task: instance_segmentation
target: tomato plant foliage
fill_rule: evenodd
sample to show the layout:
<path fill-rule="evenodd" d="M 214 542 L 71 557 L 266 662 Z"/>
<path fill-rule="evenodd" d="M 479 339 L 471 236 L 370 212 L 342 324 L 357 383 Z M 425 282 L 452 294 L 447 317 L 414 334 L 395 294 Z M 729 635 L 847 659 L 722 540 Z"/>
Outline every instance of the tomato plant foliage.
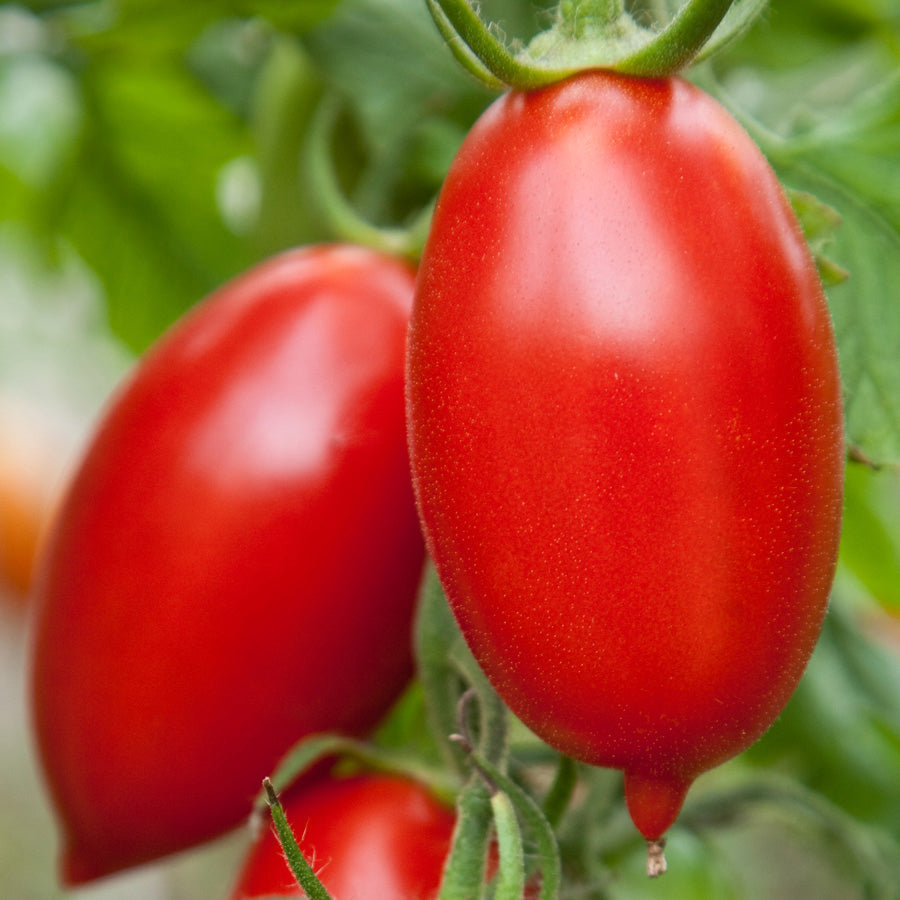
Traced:
<path fill-rule="evenodd" d="M 65 832 L 64 876 L 74 884 L 178 850 L 231 828 L 248 814 L 262 779 L 294 741 L 309 733 L 334 730 L 361 734 L 376 724 L 411 676 L 410 621 L 424 555 L 409 480 L 403 419 L 403 349 L 414 276 L 406 265 L 360 248 L 329 246 L 283 254 L 251 270 L 199 306 L 147 354 L 106 412 L 63 505 L 42 570 L 34 629 L 33 691 L 38 744 Z"/>
<path fill-rule="evenodd" d="M 131 878 L 123 871 L 240 825 L 273 768 L 298 837 L 314 804 L 335 803 L 347 825 L 322 875 L 375 837 L 419 847 L 404 816 L 313 769 L 287 787 L 302 760 L 324 745 L 436 780 L 466 824 L 443 873 L 442 899 L 492 896 L 520 879 L 515 858 L 503 860 L 506 887 L 482 884 L 493 820 L 490 793 L 473 760 L 495 767 L 524 830 L 524 874 L 548 897 L 561 862 L 562 895 L 625 899 L 659 894 L 642 874 L 646 846 L 627 815 L 620 772 L 570 761 L 566 753 L 625 769 L 632 810 L 647 834 L 662 831 L 694 777 L 751 743 L 785 704 L 820 627 L 834 552 L 840 471 L 838 391 L 822 301 L 779 187 L 733 120 L 689 86 L 586 76 L 529 97 L 511 94 L 478 121 L 495 96 L 460 68 L 421 0 L 225 0 L 189 5 L 172 0 L 26 0 L 0 9 L 0 389 L 51 355 L 62 376 L 115 341 L 147 356 L 111 403 L 63 509 L 32 619 L 33 723 L 70 882 L 119 873 L 99 890 L 134 900 L 157 874 L 177 896 L 224 896 L 236 859 L 191 854 L 210 884 L 176 863 Z M 740 121 L 791 193 L 822 271 L 849 275 L 825 282 L 841 364 L 845 435 L 854 460 L 847 474 L 840 561 L 822 636 L 799 686 L 771 729 L 744 753 L 696 780 L 670 833 L 665 896 L 693 900 L 792 895 L 798 883 L 821 900 L 893 899 L 900 874 L 900 674 L 893 617 L 900 603 L 900 409 L 898 24 L 894 0 L 778 0 L 739 41 L 683 75 Z M 414 276 L 404 265 L 357 249 L 306 250 L 251 268 L 284 248 L 397 234 L 426 219 L 459 146 L 424 260 L 411 353 L 412 450 L 426 530 L 450 600 L 481 663 L 528 728 L 507 713 L 466 649 L 432 569 L 419 605 L 416 679 L 404 702 L 381 718 L 410 675 L 409 622 L 423 556 L 403 449 L 402 356 Z M 27 819 L 6 774 L 1 783 L 0 877 L 9 895 L 51 898 L 49 821 Z M 476 5 L 494 39 L 526 60 L 548 23 L 565 26 L 550 1 L 488 0 Z M 620 6 L 642 27 L 679 3 L 563 3 L 589 30 Z M 288 303 L 288 281 L 315 262 L 330 300 Z M 480 701 L 470 707 L 474 756 L 446 737 L 459 728 L 457 698 L 474 684 Z M 270 836 L 257 851 L 273 866 L 259 890 L 297 892 Z M 436 846 L 415 855 L 384 854 L 400 880 L 438 862 Z M 365 733 L 381 722 L 370 741 L 310 740 L 277 762 L 310 729 Z M 335 273 L 358 262 L 357 313 Z M 10 259 L 33 258 L 48 277 L 21 282 Z M 269 298 L 242 318 L 237 295 L 256 287 Z M 160 334 L 203 295 L 227 284 L 157 344 Z M 47 304 L 48 284 L 65 273 L 67 303 Z M 27 304 L 53 322 L 52 341 L 22 313 Z M 339 406 L 353 419 L 358 445 L 335 418 Z M 89 292 L 105 316 L 81 315 Z M 391 246 L 417 257 L 415 239 Z M 738 0 L 737 16 L 762 4 Z"/>

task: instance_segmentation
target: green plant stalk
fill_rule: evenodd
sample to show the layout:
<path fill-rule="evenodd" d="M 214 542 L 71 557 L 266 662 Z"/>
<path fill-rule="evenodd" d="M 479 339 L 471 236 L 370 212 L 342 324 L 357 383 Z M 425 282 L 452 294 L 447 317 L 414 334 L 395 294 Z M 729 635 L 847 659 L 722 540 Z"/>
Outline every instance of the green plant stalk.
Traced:
<path fill-rule="evenodd" d="M 451 660 L 470 687 L 460 698 L 460 704 L 457 714 L 457 722 L 466 742 L 470 744 L 469 737 L 465 730 L 464 710 L 472 700 L 477 699 L 477 706 L 479 726 L 477 751 L 494 765 L 505 767 L 508 751 L 507 709 L 487 679 L 466 645 L 461 641 L 453 650 Z"/>
<path fill-rule="evenodd" d="M 295 837 L 271 781 L 267 777 L 263 782 L 274 826 L 289 866 L 297 881 L 309 900 L 333 900 L 300 850 Z"/>
<path fill-rule="evenodd" d="M 303 163 L 312 200 L 334 234 L 342 240 L 363 245 L 386 253 L 415 260 L 420 256 L 431 219 L 432 205 L 427 206 L 408 228 L 397 228 L 378 227 L 365 220 L 353 207 L 341 190 L 334 168 L 330 149 L 332 132 L 340 111 L 340 101 L 334 96 L 324 96 L 312 118 L 308 133 Z"/>
<path fill-rule="evenodd" d="M 426 785 L 436 794 L 446 797 L 454 793 L 458 783 L 439 770 L 422 763 L 420 759 L 409 752 L 389 749 L 334 733 L 321 733 L 303 739 L 295 744 L 282 758 L 269 780 L 276 791 L 284 790 L 318 762 L 328 758 L 340 758 L 353 761 L 366 770 L 391 773 L 413 778 Z M 263 790 L 254 803 L 257 812 L 270 803 L 267 791 Z"/>
<path fill-rule="evenodd" d="M 619 60 L 612 66 L 616 71 L 626 74 L 648 77 L 671 75 L 686 67 L 695 58 L 712 35 L 732 5 L 733 0 L 689 0 L 666 27 L 636 52 Z"/>
<path fill-rule="evenodd" d="M 426 0 L 429 11 L 447 45 L 459 63 L 474 76 L 488 87 L 498 90 L 502 90 L 506 87 L 503 82 L 496 78 L 461 39 L 436 0 Z"/>
<path fill-rule="evenodd" d="M 447 763 L 462 777 L 467 777 L 469 770 L 464 754 L 457 745 L 447 739 L 457 726 L 457 707 L 460 694 L 466 688 L 459 670 L 452 660 L 456 648 L 463 640 L 445 598 L 433 566 L 429 564 L 421 585 L 414 624 L 414 650 L 417 674 L 423 689 L 427 722 L 433 736 Z"/>
<path fill-rule="evenodd" d="M 569 757 L 560 755 L 554 780 L 543 801 L 543 814 L 552 826 L 557 825 L 571 800 L 577 781 L 577 770 L 575 762 Z"/>
<path fill-rule="evenodd" d="M 503 42 L 493 35 L 488 27 L 466 0 L 436 0 L 428 5 L 432 11 L 437 4 L 446 21 L 455 33 L 490 73 L 494 84 L 498 81 L 507 86 L 522 90 L 534 89 L 562 79 L 573 73 L 571 69 L 542 71 L 532 64 L 520 62 L 509 50 Z M 447 31 L 439 24 L 439 28 L 446 37 Z"/>
<path fill-rule="evenodd" d="M 539 900 L 554 900 L 558 898 L 562 878 L 560 852 L 553 828 L 534 799 L 522 787 L 483 758 L 473 754 L 473 761 L 483 773 L 485 773 L 498 788 L 509 796 L 515 809 L 535 841 L 537 848 L 538 865 L 541 878 L 541 888 Z"/>
<path fill-rule="evenodd" d="M 494 896 L 494 900 L 522 900 L 525 884 L 524 854 L 521 833 L 512 802 L 507 794 L 502 791 L 494 791 L 490 800 L 497 838 L 499 862 Z"/>
<path fill-rule="evenodd" d="M 696 63 L 707 59 L 738 41 L 768 6 L 768 0 L 734 0 L 731 7 L 723 18 L 719 26 L 702 48 L 692 62 Z"/>
<path fill-rule="evenodd" d="M 457 818 L 450 853 L 445 865 L 438 900 L 482 900 L 485 888 L 486 862 L 492 817 L 488 788 L 481 777 L 475 772 L 457 798 Z"/>

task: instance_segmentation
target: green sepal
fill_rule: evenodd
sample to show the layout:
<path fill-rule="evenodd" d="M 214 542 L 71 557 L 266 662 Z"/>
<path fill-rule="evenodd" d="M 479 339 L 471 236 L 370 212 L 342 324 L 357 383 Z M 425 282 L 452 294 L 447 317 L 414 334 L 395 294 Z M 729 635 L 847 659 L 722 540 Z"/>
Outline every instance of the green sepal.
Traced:
<path fill-rule="evenodd" d="M 834 238 L 837 231 L 841 224 L 841 217 L 838 211 L 808 192 L 788 189 L 788 196 L 795 213 L 799 220 L 805 237 L 812 253 L 824 285 L 828 287 L 841 283 L 849 277 L 847 270 L 828 257 L 823 250 Z"/>
<path fill-rule="evenodd" d="M 689 67 L 701 54 L 707 58 L 743 33 L 767 5 L 761 0 L 686 0 L 664 24 L 655 29 L 641 26 L 626 12 L 622 3 L 611 0 L 584 0 L 559 3 L 555 23 L 532 38 L 526 48 L 516 51 L 483 20 L 469 0 L 428 0 L 429 9 L 438 27 L 457 59 L 489 87 L 504 86 L 519 90 L 531 90 L 550 85 L 585 70 L 600 68 L 641 77 L 669 77 Z"/>

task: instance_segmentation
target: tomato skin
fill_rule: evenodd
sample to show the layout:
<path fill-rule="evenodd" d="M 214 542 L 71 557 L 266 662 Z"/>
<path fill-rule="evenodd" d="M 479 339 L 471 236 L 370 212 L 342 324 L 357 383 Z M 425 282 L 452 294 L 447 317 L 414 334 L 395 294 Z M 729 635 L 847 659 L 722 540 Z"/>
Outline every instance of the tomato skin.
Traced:
<path fill-rule="evenodd" d="M 415 782 L 399 776 L 366 774 L 345 778 L 329 778 L 305 789 L 290 791 L 281 800 L 302 852 L 313 866 L 331 896 L 338 898 L 365 898 L 369 900 L 433 900 L 437 895 L 455 824 L 455 813 Z M 305 896 L 296 884 L 286 862 L 274 830 L 269 828 L 251 848 L 230 900 L 237 900 L 274 895 Z"/>
<path fill-rule="evenodd" d="M 640 80 L 592 71 L 541 91 L 503 95 L 475 124 L 447 175 L 421 264 L 409 336 L 407 404 L 413 479 L 427 544 L 464 635 L 488 677 L 514 712 L 547 743 L 580 760 L 624 770 L 629 809 L 644 837 L 658 839 L 672 823 L 695 776 L 745 749 L 767 729 L 792 693 L 818 638 L 834 571 L 841 516 L 844 452 L 840 386 L 832 328 L 814 264 L 775 175 L 748 136 L 714 100 L 683 80 Z"/>
<path fill-rule="evenodd" d="M 410 624 L 424 556 L 409 476 L 403 409 L 403 356 L 414 277 L 407 265 L 359 247 L 324 246 L 289 252 L 263 263 L 216 292 L 156 343 L 114 399 L 83 460 L 62 506 L 39 577 L 32 658 L 33 717 L 44 770 L 64 831 L 62 875 L 67 884 L 81 883 L 201 842 L 232 827 L 248 816 L 263 779 L 293 742 L 312 732 L 335 730 L 359 735 L 375 725 L 411 675 Z"/>

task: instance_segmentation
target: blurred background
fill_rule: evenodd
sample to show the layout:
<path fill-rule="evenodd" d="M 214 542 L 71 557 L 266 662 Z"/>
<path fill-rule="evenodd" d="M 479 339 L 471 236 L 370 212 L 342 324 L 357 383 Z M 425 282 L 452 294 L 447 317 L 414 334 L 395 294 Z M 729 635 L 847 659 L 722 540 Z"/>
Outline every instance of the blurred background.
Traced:
<path fill-rule="evenodd" d="M 25 686 L 30 593 L 35 555 L 66 480 L 110 392 L 144 349 L 187 308 L 244 268 L 281 249 L 314 241 L 367 238 L 369 226 L 404 228 L 426 210 L 464 133 L 493 96 L 463 73 L 442 44 L 421 0 L 89 0 L 0 3 L 0 894 L 18 900 L 65 897 L 55 879 L 56 832 L 30 744 Z M 846 526 L 831 616 L 808 674 L 781 720 L 755 748 L 701 783 L 670 852 L 671 874 L 652 886 L 640 876 L 642 848 L 627 844 L 603 857 L 613 877 L 601 896 L 819 898 L 900 897 L 900 353 L 900 3 L 896 0 L 776 0 L 743 41 L 690 75 L 721 98 L 750 129 L 789 188 L 813 194 L 838 212 L 841 226 L 809 229 L 816 250 L 850 277 L 828 288 L 841 351 L 849 434 L 857 460 L 848 470 Z M 86 900 L 224 898 L 247 837 L 240 832 L 200 850 L 76 892 Z M 481 10 L 511 37 L 526 39 L 545 22 L 549 3 L 484 0 Z"/>

